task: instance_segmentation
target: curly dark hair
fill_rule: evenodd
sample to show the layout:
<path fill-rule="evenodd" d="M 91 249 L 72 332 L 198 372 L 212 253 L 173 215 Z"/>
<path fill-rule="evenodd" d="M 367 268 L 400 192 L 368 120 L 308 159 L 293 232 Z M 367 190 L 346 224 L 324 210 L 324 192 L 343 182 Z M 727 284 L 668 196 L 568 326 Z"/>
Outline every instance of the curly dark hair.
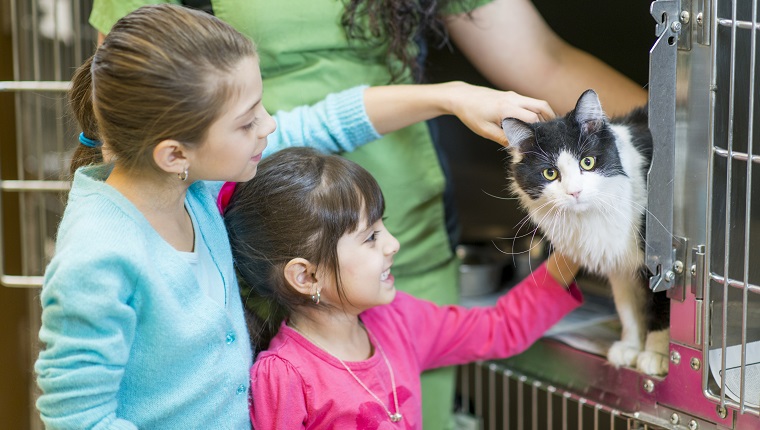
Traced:
<path fill-rule="evenodd" d="M 435 43 L 440 47 L 448 44 L 448 35 L 444 25 L 442 12 L 448 5 L 459 3 L 466 5 L 474 3 L 474 0 L 344 0 L 346 4 L 341 23 L 349 40 L 357 40 L 367 43 L 372 47 L 387 47 L 386 61 L 391 77 L 390 83 L 397 82 L 408 71 L 416 81 L 422 80 L 422 66 L 419 60 L 419 42 L 424 40 Z"/>

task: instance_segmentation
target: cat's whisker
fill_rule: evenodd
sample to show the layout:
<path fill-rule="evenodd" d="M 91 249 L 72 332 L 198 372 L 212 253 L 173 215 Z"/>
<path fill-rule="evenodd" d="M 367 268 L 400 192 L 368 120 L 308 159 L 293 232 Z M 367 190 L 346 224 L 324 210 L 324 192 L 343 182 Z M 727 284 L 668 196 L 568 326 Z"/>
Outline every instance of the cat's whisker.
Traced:
<path fill-rule="evenodd" d="M 550 232 L 553 236 L 556 228 L 559 227 L 559 223 L 557 221 L 558 217 L 556 215 L 557 213 L 561 213 L 561 209 L 558 207 L 556 199 L 552 199 L 546 204 L 550 204 L 550 210 L 546 212 L 542 218 L 536 223 L 539 225 L 545 225 L 550 228 Z M 549 218 L 548 222 L 544 221 Z"/>
<path fill-rule="evenodd" d="M 645 237 L 641 234 L 641 230 L 638 228 L 636 223 L 631 223 L 630 228 L 632 232 L 634 237 L 638 237 L 640 239 L 640 244 L 644 246 L 648 246 Z M 636 249 L 636 253 L 637 261 L 643 261 L 644 257 L 640 246 L 637 246 Z M 602 200 L 599 201 L 603 203 L 614 211 L 616 211 L 624 215 L 621 210 L 614 205 Z M 639 241 L 637 241 L 637 245 L 639 244 Z"/>
<path fill-rule="evenodd" d="M 557 260 L 557 264 L 561 264 L 560 263 L 564 264 L 566 271 L 570 271 L 570 266 L 567 261 L 567 257 L 563 254 L 561 254 L 562 258 Z M 564 284 L 569 285 L 568 279 L 565 279 L 564 273 L 561 270 L 560 275 Z M 573 282 L 577 281 L 577 277 L 573 275 L 572 280 Z"/>
<path fill-rule="evenodd" d="M 539 149 L 541 149 L 541 153 L 534 151 L 525 151 L 521 153 L 524 155 L 534 155 L 538 158 L 544 161 L 551 163 L 552 159 L 552 158 L 539 147 Z"/>
<path fill-rule="evenodd" d="M 537 212 L 541 210 L 552 203 L 551 201 L 545 203 L 534 209 L 529 211 L 527 215 L 521 219 L 515 227 L 517 228 L 516 233 L 518 233 L 526 223 L 532 219 L 532 215 Z M 524 237 L 530 234 L 530 233 L 527 234 L 519 237 Z"/>
<path fill-rule="evenodd" d="M 579 152 L 583 153 L 588 145 L 591 143 L 591 137 L 595 136 L 597 134 L 601 131 L 601 129 L 599 130 L 595 130 L 594 132 L 584 136 L 580 135 L 578 140 L 580 148 Z M 585 137 L 585 138 L 582 142 L 580 141 L 581 137 Z"/>
<path fill-rule="evenodd" d="M 531 237 L 529 249 L 532 250 L 536 248 L 536 246 L 539 246 L 545 239 L 543 235 L 541 235 L 541 240 L 538 241 L 538 244 L 534 245 L 533 244 L 536 238 L 536 233 L 537 235 L 539 231 L 537 227 L 533 232 L 533 236 Z M 544 216 L 538 223 L 540 225 L 545 218 L 551 215 L 552 211 L 556 210 L 555 209 L 554 207 L 550 207 L 548 212 Z M 547 205 L 542 205 L 545 206 Z"/>
<path fill-rule="evenodd" d="M 538 225 L 524 234 L 520 235 L 519 233 L 522 229 L 530 220 L 530 213 L 523 217 L 516 225 L 515 236 L 510 238 L 499 238 L 506 240 L 512 240 L 512 246 L 513 252 L 509 253 L 501 249 L 496 243 L 492 241 L 495 247 L 502 253 L 506 255 L 512 255 L 513 257 L 513 264 L 517 264 L 514 258 L 514 256 L 531 252 L 537 246 L 539 246 L 544 239 L 543 239 L 537 243 L 539 244 L 533 245 L 535 236 L 538 231 Z M 524 237 L 532 236 L 531 243 L 527 250 L 523 251 L 515 252 L 514 249 L 517 239 L 524 238 Z M 542 209 L 552 202 L 547 202 L 534 210 L 534 212 Z"/>
<path fill-rule="evenodd" d="M 526 215 L 524 218 L 515 225 L 515 235 L 513 239 L 515 240 L 521 238 L 529 236 L 536 228 L 539 228 L 537 226 L 533 229 L 522 235 L 518 235 L 522 228 L 527 225 L 530 220 L 530 215 Z"/>
<path fill-rule="evenodd" d="M 498 196 L 490 193 L 484 190 L 481 190 L 484 194 L 490 197 L 492 197 L 499 200 L 519 200 L 519 198 L 517 197 L 512 197 Z"/>
<path fill-rule="evenodd" d="M 522 251 L 518 251 L 508 252 L 504 250 L 501 249 L 496 243 L 492 241 L 492 243 L 497 250 L 501 253 L 505 255 L 509 255 L 514 256 L 529 253 L 535 248 L 535 246 Z M 540 245 L 545 239 L 542 237 L 538 245 Z"/>
<path fill-rule="evenodd" d="M 642 215 L 646 213 L 652 216 L 657 222 L 667 233 L 671 239 L 675 238 L 671 231 L 667 229 L 661 221 L 650 211 L 644 206 L 636 202 L 631 199 L 623 199 L 619 196 L 609 193 L 599 192 L 600 195 L 606 195 L 614 198 L 619 200 L 623 200 L 628 202 L 642 210 L 640 213 Z"/>
<path fill-rule="evenodd" d="M 538 227 L 536 226 L 531 230 L 522 235 L 518 235 L 511 237 L 498 237 L 495 239 L 504 240 L 510 240 L 514 242 L 517 240 L 531 235 Z"/>
<path fill-rule="evenodd" d="M 553 214 L 558 213 L 561 215 L 563 211 L 556 205 L 556 200 L 552 200 L 541 206 L 543 207 L 548 204 L 555 203 L 555 204 L 551 205 L 550 209 L 539 222 L 540 225 L 544 219 L 551 216 L 553 220 L 554 219 L 559 218 Z M 551 227 L 553 232 L 558 226 L 558 222 L 553 222 Z M 529 269 L 532 277 L 534 276 L 532 267 L 530 267 L 530 258 L 529 261 Z M 546 239 L 543 235 L 540 241 L 536 246 L 541 244 Z M 531 243 L 531 249 L 536 248 Z M 534 237 L 533 241 L 535 239 L 535 235 Z"/>
<path fill-rule="evenodd" d="M 537 208 L 531 212 L 531 218 L 533 218 L 532 215 L 547 206 L 550 206 L 549 210 L 538 220 L 536 222 L 537 225 L 545 225 L 544 221 L 548 218 L 550 218 L 550 224 L 552 227 L 552 232 L 556 222 L 555 218 L 552 214 L 557 211 L 556 200 L 551 200 Z"/>

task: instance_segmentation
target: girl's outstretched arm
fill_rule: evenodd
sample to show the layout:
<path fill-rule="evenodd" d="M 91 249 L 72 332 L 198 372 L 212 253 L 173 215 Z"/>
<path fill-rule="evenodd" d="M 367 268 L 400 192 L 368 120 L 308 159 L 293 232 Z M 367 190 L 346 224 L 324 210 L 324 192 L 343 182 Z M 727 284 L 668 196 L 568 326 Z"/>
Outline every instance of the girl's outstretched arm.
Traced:
<path fill-rule="evenodd" d="M 386 308 L 378 307 L 362 314 L 363 321 L 369 327 L 399 326 L 404 333 L 395 337 L 410 340 L 404 347 L 412 351 L 422 370 L 438 367 L 465 363 L 478 360 L 506 358 L 524 351 L 564 316 L 581 305 L 583 300 L 581 292 L 573 281 L 577 267 L 557 254 L 553 259 L 542 264 L 500 298 L 494 306 L 466 308 L 454 305 L 441 306 L 398 292 L 395 301 Z M 379 333 L 381 344 L 392 343 L 392 339 L 383 339 L 384 334 Z"/>
<path fill-rule="evenodd" d="M 575 278 L 581 266 L 571 259 L 556 251 L 554 251 L 547 260 L 546 265 L 547 271 L 553 278 L 557 282 L 567 287 L 576 280 Z"/>
<path fill-rule="evenodd" d="M 474 132 L 501 145 L 508 144 L 500 124 L 504 117 L 514 117 L 530 122 L 553 118 L 554 113 L 546 102 L 521 96 L 513 92 L 505 92 L 472 85 L 462 82 L 449 82 L 440 84 L 400 85 L 377 86 L 373 87 L 359 86 L 328 95 L 325 99 L 310 106 L 301 106 L 289 111 L 278 111 L 273 115 L 278 125 L 277 129 L 269 138 L 269 144 L 265 156 L 287 147 L 298 146 L 309 146 L 329 153 L 350 152 L 362 145 L 378 139 L 384 135 L 422 121 L 449 114 L 455 115 Z"/>
<path fill-rule="evenodd" d="M 369 118 L 379 133 L 384 134 L 394 131 L 412 124 L 444 115 L 455 115 L 471 130 L 481 136 L 506 146 L 507 142 L 501 127 L 502 118 L 515 117 L 527 122 L 534 122 L 553 118 L 555 114 L 547 102 L 523 96 L 510 91 L 501 91 L 460 82 L 448 82 L 439 84 L 377 86 L 368 88 L 365 93 L 365 105 Z"/>

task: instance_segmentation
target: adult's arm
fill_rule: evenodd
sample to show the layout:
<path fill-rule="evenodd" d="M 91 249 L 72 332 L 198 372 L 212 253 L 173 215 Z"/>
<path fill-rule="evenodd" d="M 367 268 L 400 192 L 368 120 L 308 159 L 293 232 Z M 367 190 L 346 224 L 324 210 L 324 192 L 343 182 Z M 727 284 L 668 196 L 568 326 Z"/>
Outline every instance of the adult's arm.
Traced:
<path fill-rule="evenodd" d="M 647 92 L 637 84 L 595 57 L 570 45 L 560 38 L 546 23 L 530 0 L 495 0 L 472 11 L 470 15 L 462 14 L 452 16 L 447 19 L 446 25 L 453 41 L 474 66 L 496 87 L 513 91 L 547 101 L 560 115 L 574 108 L 580 94 L 591 87 L 597 92 L 608 115 L 622 114 L 647 102 Z"/>

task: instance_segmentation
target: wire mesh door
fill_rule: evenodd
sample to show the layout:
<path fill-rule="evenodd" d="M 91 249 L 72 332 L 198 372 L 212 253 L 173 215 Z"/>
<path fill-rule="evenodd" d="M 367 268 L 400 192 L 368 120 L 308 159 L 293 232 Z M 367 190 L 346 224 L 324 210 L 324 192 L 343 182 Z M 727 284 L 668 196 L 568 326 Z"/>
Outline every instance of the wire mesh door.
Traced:
<path fill-rule="evenodd" d="M 704 309 L 704 340 L 703 351 L 704 361 L 703 387 L 718 404 L 718 414 L 727 414 L 727 405 L 741 413 L 760 414 L 760 139 L 760 100 L 756 83 L 758 43 L 758 1 L 714 0 L 713 14 L 716 18 L 712 31 L 711 110 L 711 156 L 709 162 L 705 297 L 709 298 L 711 304 Z"/>

